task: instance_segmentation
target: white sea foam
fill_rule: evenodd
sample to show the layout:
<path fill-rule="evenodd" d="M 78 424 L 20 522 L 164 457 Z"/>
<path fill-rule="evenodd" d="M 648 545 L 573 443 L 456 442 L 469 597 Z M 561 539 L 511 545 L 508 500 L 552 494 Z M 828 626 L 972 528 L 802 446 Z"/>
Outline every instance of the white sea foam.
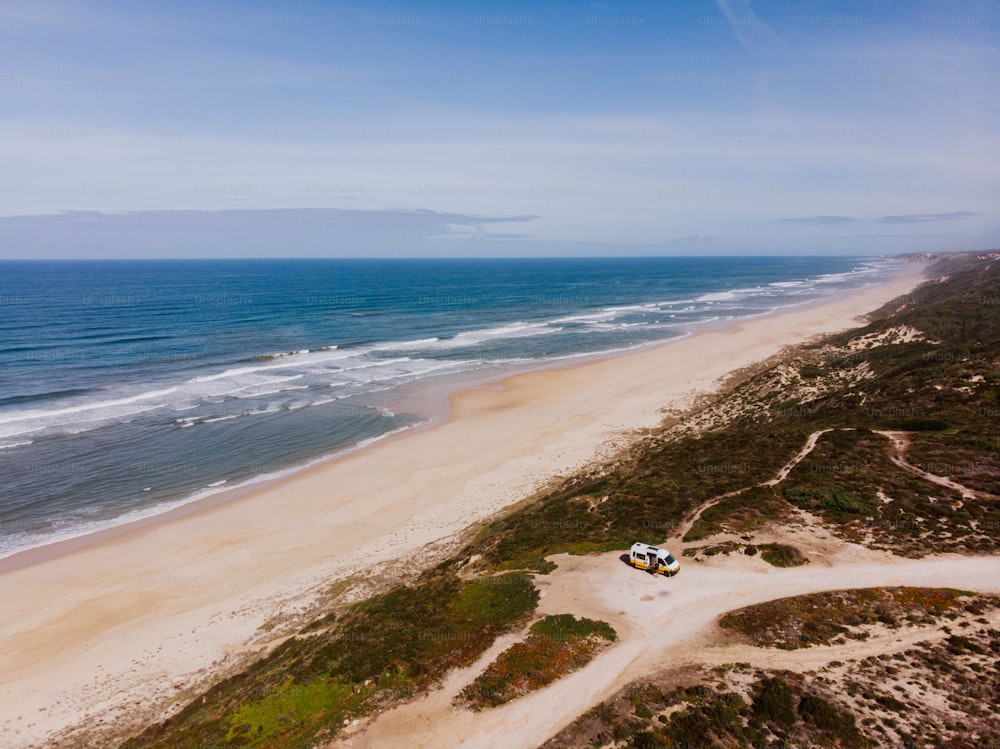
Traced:
<path fill-rule="evenodd" d="M 26 441 L 22 441 L 4 444 L 0 444 L 0 450 L 12 449 L 18 447 L 27 446 L 32 444 L 35 442 L 32 440 L 28 440 Z"/>
<path fill-rule="evenodd" d="M 601 321 L 614 318 L 617 314 L 617 311 L 611 310 L 605 310 L 600 312 L 584 314 L 571 315 L 554 319 L 550 322 L 556 323 Z"/>
<path fill-rule="evenodd" d="M 384 434 L 362 440 L 355 444 L 356 449 L 364 448 L 385 440 L 395 435 L 413 428 L 409 426 L 404 426 L 389 431 Z"/>
<path fill-rule="evenodd" d="M 302 390 L 307 390 L 311 387 L 308 385 L 302 385 L 300 386 L 296 386 L 284 388 L 268 389 L 246 393 L 234 397 L 238 399 L 247 399 L 256 398 L 288 392 L 292 392 Z"/>
<path fill-rule="evenodd" d="M 231 368 L 221 372 L 196 377 L 187 381 L 191 383 L 201 383 L 210 382 L 222 379 L 233 378 L 261 372 L 277 370 L 287 370 L 295 364 L 307 363 L 312 364 L 322 363 L 344 359 L 353 356 L 351 351 L 336 350 L 336 354 L 326 353 L 321 353 L 312 354 L 308 350 L 304 352 L 281 357 L 287 360 L 299 358 L 303 360 L 302 362 L 282 361 L 275 363 L 251 366 Z"/>
<path fill-rule="evenodd" d="M 163 397 L 176 392 L 178 388 L 174 387 L 140 393 L 132 396 L 102 401 L 85 402 L 63 408 L 43 410 L 42 409 L 16 412 L 0 417 L 0 425 L 36 419 L 46 419 L 89 411 L 104 408 L 109 408 L 136 403 L 146 399 Z"/>
<path fill-rule="evenodd" d="M 118 411 L 108 414 L 91 414 L 89 418 L 68 418 L 61 416 L 55 424 L 47 423 L 43 418 L 33 422 L 27 421 L 16 426 L 10 425 L 0 425 L 0 438 L 22 437 L 27 434 L 42 432 L 57 427 L 60 433 L 71 435 L 83 433 L 110 423 L 127 423 L 130 417 L 143 413 L 163 408 L 164 404 L 155 404 L 144 407 L 134 408 L 127 411 Z"/>
<path fill-rule="evenodd" d="M 656 309 L 658 303 L 646 303 L 642 304 L 637 304 L 613 306 L 603 308 L 604 311 L 613 312 L 618 312 L 637 311 L 641 310 L 646 311 Z"/>
<path fill-rule="evenodd" d="M 441 340 L 434 344 L 433 348 L 451 348 L 470 347 L 483 343 L 502 339 L 519 338 L 553 333 L 558 331 L 562 328 L 553 328 L 547 322 L 541 323 L 516 322 L 508 325 L 460 332 L 450 338 Z"/>
<path fill-rule="evenodd" d="M 819 284 L 841 283 L 850 278 L 859 274 L 854 271 L 849 272 L 832 274 L 826 274 L 819 277 L 813 282 Z"/>
<path fill-rule="evenodd" d="M 388 351 L 395 350 L 408 351 L 422 348 L 440 341 L 439 337 L 430 337 L 426 338 L 406 341 L 401 341 L 389 342 L 372 346 L 367 350 L 374 351 Z"/>
<path fill-rule="evenodd" d="M 736 298 L 736 295 L 731 291 L 727 291 L 723 292 L 716 292 L 704 294 L 695 299 L 696 302 L 709 302 L 730 301 Z"/>

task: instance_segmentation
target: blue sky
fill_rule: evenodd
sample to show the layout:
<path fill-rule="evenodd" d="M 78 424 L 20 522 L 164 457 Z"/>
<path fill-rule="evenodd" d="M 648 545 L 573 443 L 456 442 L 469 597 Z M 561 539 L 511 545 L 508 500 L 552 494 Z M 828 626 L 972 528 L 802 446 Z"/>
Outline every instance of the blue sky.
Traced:
<path fill-rule="evenodd" d="M 1000 246 L 1000 12 L 993 2 L 599 2 L 197 3 L 40 2 L 0 7 L 0 257 L 322 255 L 326 256 L 656 254 L 855 254 L 984 248 Z"/>

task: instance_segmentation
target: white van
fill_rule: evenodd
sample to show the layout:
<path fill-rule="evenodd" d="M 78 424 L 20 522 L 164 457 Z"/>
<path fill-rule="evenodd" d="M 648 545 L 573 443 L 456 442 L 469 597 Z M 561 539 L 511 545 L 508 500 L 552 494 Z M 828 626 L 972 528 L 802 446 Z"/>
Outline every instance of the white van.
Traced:
<path fill-rule="evenodd" d="M 669 577 L 678 573 L 680 566 L 678 561 L 665 549 L 650 545 L 637 542 L 633 544 L 630 551 L 629 562 L 633 567 L 650 571 L 656 573 L 662 573 Z"/>

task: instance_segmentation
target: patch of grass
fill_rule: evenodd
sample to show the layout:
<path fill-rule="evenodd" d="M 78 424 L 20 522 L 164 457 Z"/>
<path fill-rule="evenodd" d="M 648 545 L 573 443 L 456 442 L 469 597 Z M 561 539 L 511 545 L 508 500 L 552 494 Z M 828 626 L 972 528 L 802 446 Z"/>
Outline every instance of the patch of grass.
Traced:
<path fill-rule="evenodd" d="M 773 543 L 759 545 L 762 559 L 772 565 L 778 567 L 792 567 L 807 564 L 809 560 L 795 547 L 788 545 Z"/>
<path fill-rule="evenodd" d="M 892 430 L 914 432 L 938 432 L 946 430 L 949 428 L 948 422 L 942 419 L 918 418 L 904 418 L 900 419 L 890 419 L 883 422 L 883 427 Z"/>
<path fill-rule="evenodd" d="M 684 556 L 693 557 L 700 555 L 707 557 L 712 557 L 720 554 L 727 555 L 731 553 L 739 551 L 743 546 L 734 542 L 727 541 L 722 543 L 703 546 L 686 548 L 683 553 Z"/>
<path fill-rule="evenodd" d="M 491 644 L 497 634 L 508 630 L 528 617 L 537 603 L 537 591 L 525 573 L 508 573 L 464 582 L 449 576 L 432 579 L 415 586 L 402 586 L 360 606 L 344 617 L 337 637 L 317 653 L 312 666 L 317 670 L 332 671 L 355 683 L 375 678 L 389 670 L 402 669 L 409 677 L 422 684 L 435 680 L 453 667 L 467 665 Z"/>
<path fill-rule="evenodd" d="M 855 727 L 852 719 L 819 694 L 801 685 L 798 677 L 787 672 L 757 672 L 750 674 L 756 680 L 748 686 L 747 698 L 738 691 L 727 691 L 732 684 L 729 673 L 723 675 L 723 685 L 714 690 L 702 685 L 664 689 L 661 684 L 644 682 L 631 686 L 611 700 L 590 711 L 543 745 L 543 749 L 590 746 L 661 747 L 805 747 L 822 746 L 849 749 L 868 749 L 871 745 Z M 671 708 L 669 718 L 662 713 Z"/>
<path fill-rule="evenodd" d="M 618 637 L 613 627 L 608 623 L 582 617 L 578 619 L 570 614 L 562 614 L 558 615 L 549 615 L 530 626 L 530 634 L 551 638 L 560 641 L 584 638 L 594 634 L 613 643 Z"/>
<path fill-rule="evenodd" d="M 357 691 L 348 683 L 320 678 L 316 678 L 304 684 L 293 684 L 291 679 L 260 700 L 246 703 L 229 715 L 228 720 L 230 727 L 224 741 L 240 746 L 252 747 L 273 746 L 283 733 L 300 731 L 304 725 L 314 724 L 311 729 L 315 730 L 324 725 L 337 726 L 346 718 L 358 713 L 372 692 L 370 688 Z"/>
<path fill-rule="evenodd" d="M 526 638 L 507 649 L 479 676 L 460 693 L 460 700 L 474 710 L 497 706 L 529 692 L 545 686 L 587 664 L 600 649 L 616 639 L 616 632 L 608 623 L 582 618 L 578 619 L 569 614 L 548 616 L 532 625 Z"/>
<path fill-rule="evenodd" d="M 910 462 L 930 472 L 950 478 L 974 490 L 1000 495 L 1000 426 L 994 424 L 969 424 L 953 432 L 915 435 L 908 455 Z M 994 525 L 1000 524 L 1000 514 L 996 514 L 996 503 L 979 501 L 973 508 L 980 517 L 993 514 L 992 521 Z M 988 401 L 988 405 L 981 405 L 980 410 L 985 413 L 1000 414 L 1000 404 Z"/>

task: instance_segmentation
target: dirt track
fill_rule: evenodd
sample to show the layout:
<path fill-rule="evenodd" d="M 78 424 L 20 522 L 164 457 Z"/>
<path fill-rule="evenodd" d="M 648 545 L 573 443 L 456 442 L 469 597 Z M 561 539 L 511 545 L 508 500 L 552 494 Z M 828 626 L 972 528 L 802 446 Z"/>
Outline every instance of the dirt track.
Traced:
<path fill-rule="evenodd" d="M 556 555 L 549 558 L 559 566 L 553 573 L 534 577 L 542 595 L 537 616 L 566 613 L 607 621 L 619 632 L 618 643 L 581 670 L 544 689 L 480 714 L 452 706 L 452 699 L 504 649 L 520 638 L 520 632 L 502 638 L 471 667 L 452 673 L 438 691 L 352 727 L 331 746 L 362 748 L 388 746 L 506 748 L 538 746 L 582 713 L 636 679 L 658 671 L 692 665 L 744 662 L 757 666 L 799 670 L 814 668 L 832 659 L 857 657 L 905 648 L 941 636 L 937 629 L 924 627 L 885 632 L 862 643 L 794 651 L 774 650 L 729 642 L 715 624 L 723 612 L 784 597 L 847 588 L 903 585 L 959 588 L 1000 594 L 1000 558 L 945 555 L 917 560 L 904 559 L 839 540 L 801 512 L 803 522 L 798 528 L 758 533 L 758 542 L 781 541 L 792 543 L 809 556 L 813 563 L 793 569 L 773 568 L 757 556 L 720 555 L 701 562 L 687 562 L 678 577 L 667 578 L 636 571 L 622 562 L 618 552 L 589 556 Z M 777 486 L 830 429 L 811 433 L 799 453 L 763 486 Z M 705 502 L 691 515 L 667 546 L 678 555 L 683 548 L 682 536 L 704 509 L 743 490 L 737 490 Z M 887 432 L 892 459 L 905 462 L 904 436 Z M 940 485 L 949 480 L 920 471 L 924 478 Z"/>
<path fill-rule="evenodd" d="M 687 563 L 677 577 L 652 576 L 624 565 L 615 553 L 584 557 L 564 555 L 552 557 L 559 569 L 535 580 L 542 593 L 538 615 L 568 613 L 609 621 L 619 633 L 619 641 L 585 668 L 540 691 L 480 714 L 453 707 L 450 700 L 516 637 L 507 637 L 471 667 L 451 675 L 443 688 L 418 701 L 397 708 L 352 729 L 332 746 L 343 747 L 511 747 L 537 747 L 576 717 L 637 678 L 664 669 L 702 663 L 747 662 L 757 666 L 814 667 L 817 658 L 849 657 L 853 646 L 841 646 L 835 655 L 826 648 L 783 652 L 726 642 L 715 622 L 720 615 L 735 608 L 779 598 L 841 588 L 898 585 L 956 587 L 1000 594 L 1000 558 L 949 556 L 920 560 L 904 560 L 844 543 L 840 559 L 831 566 L 809 565 L 792 569 L 774 569 L 758 558 L 736 554 L 716 557 L 707 563 Z M 900 630 L 870 639 L 856 648 L 890 650 L 936 634 L 931 631 L 912 633 Z"/>

